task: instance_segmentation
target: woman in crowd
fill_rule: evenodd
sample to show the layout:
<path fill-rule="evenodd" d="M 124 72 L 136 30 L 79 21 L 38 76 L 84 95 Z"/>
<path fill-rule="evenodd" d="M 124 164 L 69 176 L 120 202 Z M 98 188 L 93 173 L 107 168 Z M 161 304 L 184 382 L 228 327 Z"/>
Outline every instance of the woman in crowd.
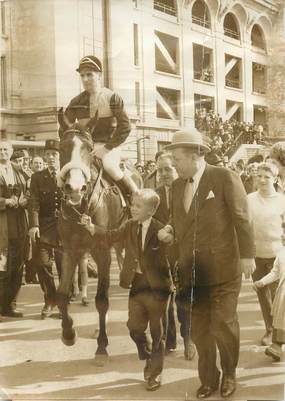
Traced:
<path fill-rule="evenodd" d="M 260 280 L 270 272 L 273 266 L 274 261 L 277 254 L 282 248 L 282 223 L 285 216 L 285 195 L 276 192 L 274 185 L 276 181 L 278 173 L 278 169 L 272 162 L 268 161 L 259 165 L 257 169 L 257 182 L 258 190 L 248 195 L 248 199 L 254 226 L 256 249 L 256 269 L 252 276 L 254 281 Z M 272 331 L 273 331 L 271 310 L 276 288 L 276 283 L 266 286 L 257 288 L 257 293 L 266 328 L 266 331 L 261 340 L 261 345 L 267 345 L 271 344 Z"/>

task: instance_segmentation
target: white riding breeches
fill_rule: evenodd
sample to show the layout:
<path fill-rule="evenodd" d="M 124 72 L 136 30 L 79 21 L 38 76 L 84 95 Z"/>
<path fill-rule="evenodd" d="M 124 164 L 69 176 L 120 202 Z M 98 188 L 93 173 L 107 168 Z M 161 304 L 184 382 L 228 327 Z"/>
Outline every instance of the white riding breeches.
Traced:
<path fill-rule="evenodd" d="M 116 181 L 118 181 L 122 179 L 124 175 L 124 174 L 120 167 L 121 157 L 121 152 L 119 148 L 114 148 L 110 150 L 109 150 L 104 147 L 104 151 L 102 156 L 101 154 L 101 158 L 104 170 Z M 100 148 L 105 145 L 101 143 L 95 143 L 94 146 L 95 155 L 96 153 L 96 148 L 98 148 L 98 157 L 100 157 Z"/>

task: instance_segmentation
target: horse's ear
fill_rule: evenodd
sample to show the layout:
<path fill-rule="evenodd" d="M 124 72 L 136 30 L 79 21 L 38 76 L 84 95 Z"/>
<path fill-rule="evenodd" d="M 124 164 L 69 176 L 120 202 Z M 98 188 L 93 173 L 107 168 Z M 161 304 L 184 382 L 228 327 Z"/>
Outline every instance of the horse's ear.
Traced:
<path fill-rule="evenodd" d="M 69 122 L 65 114 L 64 115 L 63 107 L 61 107 L 58 111 L 58 115 L 59 131 L 59 135 L 60 139 L 61 139 L 65 131 L 70 128 L 72 124 Z"/>

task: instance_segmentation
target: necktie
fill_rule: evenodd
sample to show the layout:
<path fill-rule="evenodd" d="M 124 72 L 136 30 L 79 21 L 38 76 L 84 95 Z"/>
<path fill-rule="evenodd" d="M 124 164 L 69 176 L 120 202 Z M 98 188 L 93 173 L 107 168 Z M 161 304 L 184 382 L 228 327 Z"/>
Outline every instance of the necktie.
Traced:
<path fill-rule="evenodd" d="M 141 257 L 142 247 L 142 225 L 140 222 L 138 225 L 138 229 L 137 233 L 138 237 L 138 246 L 139 254 Z"/>
<path fill-rule="evenodd" d="M 165 186 L 166 201 L 167 209 L 169 210 L 170 205 L 170 201 L 169 197 L 170 193 L 169 195 L 170 188 L 167 186 Z"/>
<path fill-rule="evenodd" d="M 192 202 L 193 196 L 193 185 L 194 181 L 193 178 L 189 178 L 186 183 L 184 191 L 184 199 L 183 204 L 184 202 L 184 208 L 187 215 L 188 213 Z"/>
<path fill-rule="evenodd" d="M 51 176 L 55 184 L 57 185 L 57 181 L 56 172 L 54 169 L 51 173 Z"/>

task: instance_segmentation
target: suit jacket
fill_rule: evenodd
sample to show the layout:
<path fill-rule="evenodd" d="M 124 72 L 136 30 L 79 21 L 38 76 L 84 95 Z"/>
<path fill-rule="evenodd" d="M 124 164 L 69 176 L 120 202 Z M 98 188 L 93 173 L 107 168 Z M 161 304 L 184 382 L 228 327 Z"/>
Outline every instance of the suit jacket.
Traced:
<path fill-rule="evenodd" d="M 155 190 L 159 196 L 160 198 L 160 203 L 158 208 L 154 216 L 156 219 L 164 225 L 168 224 L 170 219 L 170 211 L 172 200 L 172 188 L 170 188 L 169 197 L 169 204 L 167 204 L 165 186 L 160 186 Z M 178 258 L 178 254 L 177 243 L 175 243 L 172 245 L 167 247 L 166 251 L 172 270 L 173 270 L 175 264 Z"/>
<path fill-rule="evenodd" d="M 5 200 L 12 197 L 12 195 L 16 195 L 18 197 L 22 194 L 26 195 L 26 182 L 25 178 L 21 173 L 18 168 L 11 164 L 14 176 L 15 184 L 13 187 L 7 185 L 6 181 L 4 176 L 0 174 L 0 228 L 1 226 L 0 236 L 3 241 L 5 241 L 9 238 L 10 239 L 22 239 L 27 236 L 28 224 L 26 209 L 20 206 L 16 208 L 10 208 L 5 206 Z"/>
<path fill-rule="evenodd" d="M 82 125 L 90 128 L 92 135 L 93 141 L 105 143 L 107 148 L 111 149 L 118 146 L 126 140 L 131 130 L 130 122 L 124 108 L 124 104 L 122 98 L 117 94 L 107 88 L 103 88 L 99 100 L 98 111 L 98 115 L 92 119 L 90 116 L 90 92 L 84 91 L 74 98 L 72 99 L 65 112 L 65 116 L 70 123 L 75 123 L 76 119 Z"/>
<path fill-rule="evenodd" d="M 129 220 L 118 229 L 106 231 L 102 229 L 97 228 L 97 236 L 102 238 L 102 234 L 109 245 L 118 242 L 122 243 L 125 249 L 125 256 L 122 270 L 120 276 L 120 285 L 124 288 L 130 288 L 135 275 L 136 270 L 139 265 L 155 295 L 160 296 L 167 296 L 173 291 L 173 285 L 170 272 L 170 267 L 166 255 L 165 248 L 165 244 L 158 240 L 157 233 L 164 226 L 153 217 L 146 235 L 144 249 L 142 252 L 141 261 L 139 259 L 139 251 L 137 238 L 138 222 L 133 220 Z"/>
<path fill-rule="evenodd" d="M 214 285 L 229 281 L 241 274 L 239 258 L 253 258 L 255 254 L 253 231 L 249 214 L 246 194 L 239 176 L 235 173 L 225 168 L 206 165 L 188 214 L 184 211 L 183 200 L 186 181 L 180 178 L 174 181 L 172 191 L 172 215 L 171 219 L 179 249 L 179 278 L 181 287 L 187 287 L 193 284 L 193 266 L 195 266 L 195 286 Z"/>
<path fill-rule="evenodd" d="M 40 229 L 40 241 L 53 246 L 57 246 L 59 240 L 57 226 L 58 218 L 57 218 L 60 208 L 62 193 L 51 176 L 48 168 L 41 171 L 34 173 L 31 178 L 30 189 L 30 198 L 28 210 L 29 210 L 29 221 L 30 227 L 38 226 Z"/>

